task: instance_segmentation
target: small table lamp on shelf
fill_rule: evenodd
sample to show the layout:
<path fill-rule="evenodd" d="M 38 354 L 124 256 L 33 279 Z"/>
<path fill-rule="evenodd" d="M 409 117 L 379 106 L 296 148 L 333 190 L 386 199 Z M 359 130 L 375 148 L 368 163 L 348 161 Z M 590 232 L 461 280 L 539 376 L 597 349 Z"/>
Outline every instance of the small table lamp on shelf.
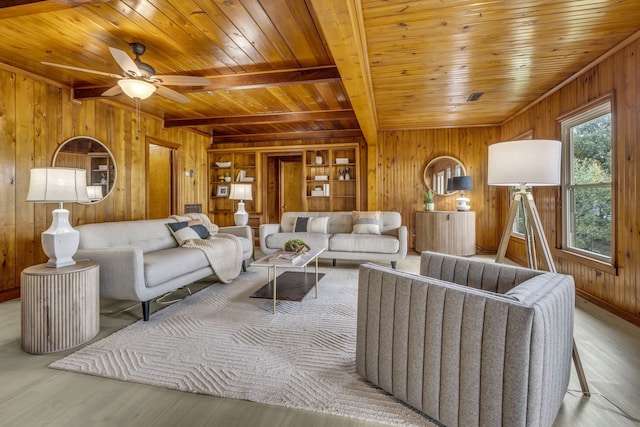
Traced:
<path fill-rule="evenodd" d="M 234 215 L 234 221 L 237 226 L 242 226 L 247 225 L 248 221 L 248 214 L 245 209 L 244 200 L 252 200 L 252 195 L 251 184 L 244 184 L 236 183 L 231 185 L 229 199 L 234 200 L 239 200 L 238 205 L 238 209 Z"/>
<path fill-rule="evenodd" d="M 447 182 L 447 192 L 461 191 L 461 196 L 455 199 L 457 203 L 456 210 L 461 211 L 466 211 L 470 210 L 470 206 L 467 203 L 471 200 L 465 196 L 465 190 L 473 190 L 473 185 L 471 176 L 456 176 L 458 177 L 449 178 Z"/>
<path fill-rule="evenodd" d="M 86 183 L 86 170 L 70 168 L 36 168 L 31 170 L 29 188 L 26 201 L 30 202 L 43 203 L 59 203 L 59 208 L 54 210 L 52 214 L 53 218 L 50 228 L 41 234 L 41 241 L 44 253 L 49 257 L 47 266 L 58 268 L 75 264 L 73 257 L 77 250 L 79 243 L 79 233 L 70 226 L 69 219 L 69 211 L 63 208 L 63 202 L 89 202 Z"/>
<path fill-rule="evenodd" d="M 94 185 L 90 186 L 87 186 L 87 190 L 88 198 L 93 202 L 100 200 L 104 197 L 103 192 L 102 186 L 100 185 Z"/>

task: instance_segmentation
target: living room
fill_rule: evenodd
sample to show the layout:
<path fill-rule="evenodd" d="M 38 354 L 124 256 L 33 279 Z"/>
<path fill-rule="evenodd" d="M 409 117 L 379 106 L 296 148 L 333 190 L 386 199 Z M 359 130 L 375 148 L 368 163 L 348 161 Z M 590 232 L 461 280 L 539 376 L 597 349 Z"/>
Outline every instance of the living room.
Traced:
<path fill-rule="evenodd" d="M 557 73 L 557 79 L 523 103 L 515 103 L 511 113 L 497 119 L 481 115 L 491 111 L 491 103 L 508 94 L 499 94 L 478 113 L 484 124 L 457 125 L 456 112 L 439 105 L 451 118 L 431 126 L 426 117 L 418 117 L 411 126 L 381 126 L 362 112 L 374 110 L 381 94 L 374 101 L 350 86 L 361 67 L 348 52 L 358 43 L 340 47 L 341 31 L 357 32 L 343 21 L 353 20 L 354 10 L 344 12 L 347 4 L 368 12 L 367 20 L 383 19 L 357 2 L 305 2 L 314 12 L 341 76 L 347 101 L 355 109 L 360 133 L 296 137 L 278 132 L 279 138 L 243 141 L 230 135 L 218 137 L 193 127 L 167 126 L 159 110 L 172 101 L 141 101 L 140 111 L 130 99 L 79 98 L 72 80 L 82 81 L 83 74 L 63 76 L 40 64 L 41 60 L 108 71 L 116 64 L 91 53 L 92 63 L 84 62 L 81 53 L 55 57 L 45 55 L 46 41 L 38 40 L 28 49 L 32 59 L 13 64 L 9 59 L 15 48 L 1 47 L 0 84 L 2 181 L 0 185 L 3 219 L 0 300 L 14 305 L 20 294 L 20 274 L 25 268 L 47 261 L 40 244 L 40 233 L 50 225 L 52 205 L 26 202 L 31 168 L 50 166 L 60 144 L 70 137 L 84 135 L 100 140 L 114 156 L 118 174 L 114 191 L 97 204 L 66 204 L 72 225 L 147 218 L 149 169 L 147 161 L 149 143 L 174 147 L 179 172 L 176 183 L 176 207 L 198 203 L 206 209 L 211 200 L 209 150 L 278 149 L 285 153 L 301 151 L 308 147 L 354 144 L 359 148 L 360 210 L 398 211 L 409 231 L 409 249 L 415 248 L 415 212 L 424 210 L 424 170 L 429 161 L 439 156 L 457 157 L 473 180 L 473 189 L 468 193 L 475 216 L 476 242 L 478 254 L 494 254 L 498 248 L 511 199 L 507 188 L 488 186 L 488 146 L 529 135 L 534 139 L 561 139 L 560 119 L 610 99 L 614 132 L 612 140 L 613 183 L 612 256 L 610 262 L 586 258 L 563 250 L 563 229 L 562 192 L 560 187 L 535 187 L 534 196 L 559 272 L 573 275 L 579 300 L 602 313 L 602 325 L 615 324 L 635 337 L 640 320 L 638 275 L 640 244 L 638 217 L 638 125 L 640 91 L 637 53 L 640 43 L 636 10 L 625 3 L 614 13 L 621 22 L 615 35 L 575 45 L 573 52 L 584 52 L 571 68 Z M 22 2 L 22 9 L 0 9 L 8 40 L 18 40 L 12 32 L 20 26 L 32 29 L 38 15 L 49 25 L 59 7 L 71 16 L 74 8 L 117 10 L 113 2 L 90 2 L 86 5 L 60 6 L 51 1 Z M 297 411 L 285 412 L 263 406 L 249 411 L 257 418 L 273 412 L 272 425 L 308 420 Z M 206 396 L 175 397 L 178 391 L 161 397 L 154 389 L 148 400 L 159 399 L 167 405 L 173 399 L 200 409 L 210 403 Z M 525 266 L 524 239 L 512 236 L 507 255 L 512 260 Z M 118 47 L 126 50 L 126 30 L 120 30 L 106 42 L 84 41 L 107 57 L 107 47 L 116 38 L 125 39 Z M 244 91 L 228 89 L 217 101 L 251 105 Z M 149 392 L 141 385 L 128 385 L 116 401 L 127 409 L 127 396 Z M 454 211 L 455 201 L 453 197 L 435 197 L 437 211 Z M 15 336 L 3 338 L 3 355 L 20 352 Z M 101 335 L 119 328 L 132 319 L 103 321 Z M 15 309 L 10 316 L 3 311 L 2 324 L 19 329 Z M 218 398 L 216 416 L 239 407 Z M 48 397 L 54 419 L 57 407 L 65 408 L 64 400 Z M 44 384 L 32 387 L 30 393 L 57 394 Z M 619 387 L 631 396 L 639 394 L 637 382 Z M 95 383 L 94 398 L 100 397 L 99 378 L 84 378 L 76 381 Z M 361 425 L 331 418 L 312 422 L 340 425 Z M 637 346 L 623 351 L 624 357 L 637 362 Z M 69 392 L 77 386 L 72 381 L 53 382 Z M 37 357 L 22 354 L 34 368 L 44 363 Z M 49 33 L 69 31 L 69 21 Z M 212 214 L 211 221 L 230 226 L 229 217 L 222 221 Z M 386 110 L 384 119 L 403 112 Z M 329 31 L 326 22 L 336 22 L 335 32 Z M 576 402 L 572 415 L 578 418 L 580 405 Z M 241 414 L 226 413 L 229 422 Z M 145 110 L 145 103 L 153 103 L 155 110 Z M 591 345 L 606 348 L 605 340 Z M 19 363 L 14 355 L 8 368 Z M 341 109 L 345 105 L 336 100 L 333 105 Z M 59 381 L 62 371 L 50 375 Z M 613 25 L 603 25 L 605 33 Z M 224 111 L 209 116 L 225 116 Z M 104 399 L 117 399 L 108 393 Z"/>

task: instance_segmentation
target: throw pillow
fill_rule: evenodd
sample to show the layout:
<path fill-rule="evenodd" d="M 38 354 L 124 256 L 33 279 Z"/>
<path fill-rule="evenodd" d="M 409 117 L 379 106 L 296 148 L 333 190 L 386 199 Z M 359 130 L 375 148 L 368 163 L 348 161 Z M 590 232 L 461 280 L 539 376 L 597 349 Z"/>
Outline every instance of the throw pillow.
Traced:
<path fill-rule="evenodd" d="M 194 220 L 189 220 L 187 224 L 191 228 L 197 232 L 201 239 L 205 239 L 210 238 L 211 234 L 208 228 L 202 222 L 202 221 L 196 219 Z"/>
<path fill-rule="evenodd" d="M 167 223 L 167 225 L 179 246 L 182 246 L 186 240 L 195 239 L 207 239 L 210 235 L 208 230 L 200 221 L 182 221 L 184 222 L 171 223 Z"/>
<path fill-rule="evenodd" d="M 328 223 L 329 217 L 297 217 L 294 226 L 294 232 L 326 233 L 327 233 Z"/>
<path fill-rule="evenodd" d="M 381 234 L 380 229 L 380 211 L 367 212 L 369 211 L 353 211 L 352 215 L 353 221 L 353 227 L 352 234 Z"/>
<path fill-rule="evenodd" d="M 309 217 L 297 217 L 296 220 L 294 227 L 294 232 L 306 232 L 307 230 L 307 226 L 310 219 Z"/>
<path fill-rule="evenodd" d="M 323 217 L 310 217 L 307 224 L 307 232 L 314 233 L 327 233 L 329 216 L 325 216 Z"/>

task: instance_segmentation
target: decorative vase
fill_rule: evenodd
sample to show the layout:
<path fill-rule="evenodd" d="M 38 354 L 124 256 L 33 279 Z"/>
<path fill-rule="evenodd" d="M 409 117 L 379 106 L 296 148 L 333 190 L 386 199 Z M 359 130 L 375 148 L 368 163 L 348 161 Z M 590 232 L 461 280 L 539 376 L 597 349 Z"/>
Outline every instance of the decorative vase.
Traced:
<path fill-rule="evenodd" d="M 427 211 L 435 211 L 435 203 L 425 203 L 426 212 Z"/>
<path fill-rule="evenodd" d="M 345 179 L 343 174 L 343 170 L 341 169 L 339 169 L 339 176 L 338 180 L 343 180 Z"/>
<path fill-rule="evenodd" d="M 323 161 L 323 159 L 320 152 L 318 150 L 316 153 L 315 162 L 317 165 L 321 165 Z"/>
<path fill-rule="evenodd" d="M 345 169 L 344 180 L 349 180 L 351 179 L 350 174 L 350 168 L 347 168 Z"/>

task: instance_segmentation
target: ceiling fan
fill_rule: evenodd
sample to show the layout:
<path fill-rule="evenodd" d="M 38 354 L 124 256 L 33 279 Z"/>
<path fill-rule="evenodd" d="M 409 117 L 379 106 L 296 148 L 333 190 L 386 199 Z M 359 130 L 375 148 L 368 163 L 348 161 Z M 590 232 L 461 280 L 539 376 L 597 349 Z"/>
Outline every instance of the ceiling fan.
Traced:
<path fill-rule="evenodd" d="M 109 47 L 110 52 L 121 69 L 123 74 L 111 73 L 48 62 L 41 62 L 42 64 L 62 68 L 107 76 L 119 79 L 116 85 L 102 93 L 102 96 L 114 96 L 123 93 L 132 98 L 145 99 L 155 92 L 159 95 L 180 103 L 189 102 L 189 98 L 172 89 L 165 86 L 205 86 L 211 83 L 208 79 L 203 77 L 180 75 L 155 75 L 155 70 L 152 66 L 141 61 L 140 56 L 147 50 L 143 43 L 128 43 L 136 57 L 132 60 L 127 53 L 116 48 Z"/>

